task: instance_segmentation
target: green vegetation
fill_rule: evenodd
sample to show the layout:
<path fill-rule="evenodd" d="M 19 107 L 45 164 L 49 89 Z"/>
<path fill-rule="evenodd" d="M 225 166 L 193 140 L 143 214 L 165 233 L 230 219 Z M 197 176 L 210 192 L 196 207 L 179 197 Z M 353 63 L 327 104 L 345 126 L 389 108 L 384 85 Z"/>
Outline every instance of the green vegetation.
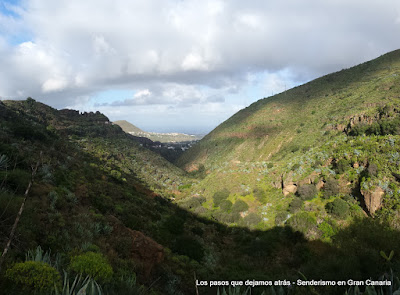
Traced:
<path fill-rule="evenodd" d="M 19 286 L 23 288 L 27 292 L 43 292 L 52 290 L 54 287 L 54 285 L 60 285 L 61 281 L 60 274 L 54 268 L 47 264 L 42 262 L 30 261 L 20 263 L 16 263 L 12 268 L 8 269 L 6 273 L 6 277 Z"/>
<path fill-rule="evenodd" d="M 346 218 L 349 213 L 349 207 L 347 203 L 344 200 L 340 199 L 335 199 L 335 200 L 326 204 L 326 208 L 327 212 L 332 214 L 340 219 L 342 219 Z"/>
<path fill-rule="evenodd" d="M 107 281 L 111 279 L 113 272 L 111 267 L 103 255 L 100 253 L 87 252 L 87 253 L 82 254 L 71 258 L 70 269 L 75 272 L 79 274 L 87 275 L 99 281 Z"/>
<path fill-rule="evenodd" d="M 398 273 L 400 268 L 400 151 L 398 126 L 400 115 L 400 51 L 395 51 L 365 64 L 325 76 L 275 96 L 261 100 L 239 112 L 218 127 L 179 159 L 179 165 L 191 172 L 186 172 L 145 148 L 141 140 L 125 133 L 100 113 L 81 113 L 70 110 L 56 110 L 33 100 L 0 102 L 0 233 L 0 245 L 6 245 L 34 165 L 39 160 L 40 164 L 9 251 L 0 270 L 0 283 L 5 293 L 12 294 L 51 292 L 62 294 L 76 282 L 75 293 L 85 288 L 99 294 L 194 294 L 193 275 L 200 280 L 242 280 L 248 278 L 259 280 L 287 279 L 293 281 L 299 278 L 335 280 L 379 278 L 389 267 Z M 343 294 L 348 287 L 312 287 L 313 294 Z M 293 294 L 310 294 L 310 287 L 292 287 Z M 218 290 L 199 287 L 199 294 Z M 254 287 L 253 294 L 272 291 Z M 381 255 L 393 251 L 390 261 Z M 35 283 L 43 276 L 43 285 Z"/>

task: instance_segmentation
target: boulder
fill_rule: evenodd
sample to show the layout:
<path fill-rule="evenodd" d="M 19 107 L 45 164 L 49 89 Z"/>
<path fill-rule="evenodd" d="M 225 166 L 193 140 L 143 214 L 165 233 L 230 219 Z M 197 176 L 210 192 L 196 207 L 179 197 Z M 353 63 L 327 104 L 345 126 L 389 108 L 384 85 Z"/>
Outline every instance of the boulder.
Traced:
<path fill-rule="evenodd" d="M 363 195 L 366 207 L 369 213 L 372 215 L 376 212 L 376 210 L 380 209 L 382 205 L 382 200 L 384 193 L 384 191 L 379 187 L 374 188 L 376 189 L 369 191 L 371 190 L 365 191 L 367 190 L 361 190 L 362 195 Z"/>
<path fill-rule="evenodd" d="M 290 193 L 294 193 L 293 194 L 297 192 L 297 185 L 293 183 L 285 185 L 282 191 L 285 197 L 286 196 L 290 194 Z"/>

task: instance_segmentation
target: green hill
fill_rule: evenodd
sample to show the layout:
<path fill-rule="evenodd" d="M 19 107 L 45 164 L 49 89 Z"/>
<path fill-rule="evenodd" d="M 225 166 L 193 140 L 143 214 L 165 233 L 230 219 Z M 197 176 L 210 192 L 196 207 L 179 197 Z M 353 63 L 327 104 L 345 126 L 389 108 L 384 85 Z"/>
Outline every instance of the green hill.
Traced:
<path fill-rule="evenodd" d="M 234 204 L 240 200 L 246 202 L 249 207 L 245 214 L 254 213 L 259 219 L 255 218 L 254 227 L 261 229 L 294 221 L 290 210 L 292 202 L 302 197 L 300 207 L 305 211 L 310 210 L 316 219 L 315 227 L 328 218 L 335 218 L 325 207 L 336 198 L 347 201 L 346 207 L 352 208 L 350 216 L 360 216 L 364 213 L 385 215 L 398 201 L 397 179 L 394 175 L 399 172 L 397 156 L 399 151 L 400 75 L 400 51 L 397 50 L 360 65 L 325 76 L 277 95 L 260 100 L 240 111 L 216 128 L 191 149 L 184 153 L 178 161 L 178 165 L 190 172 L 200 168 L 206 170 L 206 177 L 192 187 L 192 193 L 204 195 L 207 200 L 204 206 L 208 211 L 204 216 L 211 216 L 229 224 L 239 224 L 245 220 L 232 218 L 232 209 L 221 208 L 215 198 L 215 194 L 223 190 L 228 191 L 227 201 Z M 306 197 L 298 194 L 308 186 L 313 192 Z M 328 190 L 332 178 L 335 186 L 334 192 Z M 309 236 L 320 237 L 314 232 L 305 230 Z M 400 223 L 395 217 L 389 219 L 395 225 Z"/>

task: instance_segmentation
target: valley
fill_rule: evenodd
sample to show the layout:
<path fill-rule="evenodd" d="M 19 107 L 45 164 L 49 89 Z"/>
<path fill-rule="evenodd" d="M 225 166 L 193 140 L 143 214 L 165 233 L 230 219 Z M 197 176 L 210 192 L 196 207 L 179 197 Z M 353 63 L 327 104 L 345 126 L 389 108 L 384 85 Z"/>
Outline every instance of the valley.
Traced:
<path fill-rule="evenodd" d="M 282 281 L 293 282 L 297 280 L 354 281 L 377 280 L 383 277 L 393 281 L 394 289 L 400 288 L 397 280 L 389 277 L 391 271 L 398 277 L 400 269 L 400 51 L 396 50 L 365 63 L 327 75 L 276 95 L 261 99 L 237 113 L 202 138 L 179 134 L 158 134 L 145 132 L 125 121 L 112 122 L 100 112 L 82 113 L 71 110 L 58 110 L 30 98 L 23 101 L 0 100 L 0 246 L 6 245 L 32 175 L 34 163 L 40 163 L 8 253 L 0 265 L 0 285 L 9 294 L 52 294 L 55 285 L 62 289 L 81 274 L 90 276 L 91 290 L 100 285 L 102 294 L 226 294 L 249 294 L 246 287 L 232 291 L 228 286 L 196 286 L 195 281 Z M 357 294 L 353 286 L 296 286 L 252 287 L 252 294 L 343 294 L 347 291 Z M 30 266 L 47 270 L 22 279 Z M 362 292 L 379 290 L 363 286 Z M 93 261 L 100 261 L 99 269 Z"/>

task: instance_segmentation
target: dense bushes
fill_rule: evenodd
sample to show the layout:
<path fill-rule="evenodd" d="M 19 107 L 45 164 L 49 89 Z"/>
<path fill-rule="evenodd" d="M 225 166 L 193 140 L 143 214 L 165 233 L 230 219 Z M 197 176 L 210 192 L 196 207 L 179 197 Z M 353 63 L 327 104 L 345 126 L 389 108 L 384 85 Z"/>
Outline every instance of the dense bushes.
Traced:
<path fill-rule="evenodd" d="M 27 290 L 38 292 L 42 292 L 49 291 L 53 289 L 55 285 L 60 285 L 61 281 L 61 277 L 57 270 L 46 263 L 41 262 L 37 261 L 28 261 L 21 263 L 17 263 L 11 268 L 6 271 L 6 277 L 13 282 L 18 285 Z"/>
<path fill-rule="evenodd" d="M 383 119 L 376 122 L 370 125 L 366 124 L 361 124 L 353 126 L 349 132 L 349 135 L 353 136 L 366 135 L 387 135 L 391 134 L 396 135 L 400 134 L 400 127 L 399 129 L 400 121 L 400 117 L 396 117 L 398 118 L 393 118 Z"/>

